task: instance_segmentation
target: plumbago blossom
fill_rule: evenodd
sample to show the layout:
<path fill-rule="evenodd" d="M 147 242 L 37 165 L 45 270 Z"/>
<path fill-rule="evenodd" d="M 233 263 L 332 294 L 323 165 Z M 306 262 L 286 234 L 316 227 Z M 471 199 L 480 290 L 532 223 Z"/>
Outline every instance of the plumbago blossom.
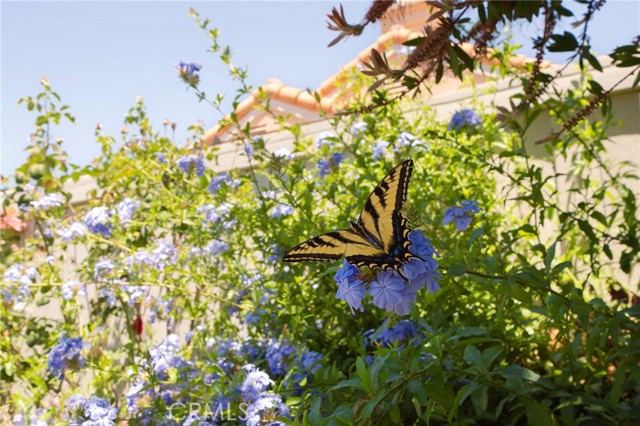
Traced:
<path fill-rule="evenodd" d="M 204 160 L 201 155 L 184 155 L 177 160 L 176 163 L 178 167 L 183 173 L 188 174 L 195 169 L 196 176 L 200 177 L 204 174 L 205 168 Z"/>
<path fill-rule="evenodd" d="M 118 216 L 122 225 L 125 226 L 130 222 L 134 214 L 138 209 L 141 203 L 140 202 L 127 197 L 117 204 L 115 209 Z"/>
<path fill-rule="evenodd" d="M 461 129 L 467 127 L 473 127 L 482 125 L 482 121 L 475 111 L 471 109 L 465 109 L 458 111 L 456 111 L 452 117 L 447 130 L 452 130 Z"/>
<path fill-rule="evenodd" d="M 387 154 L 389 143 L 388 141 L 384 140 L 380 140 L 376 142 L 375 142 L 372 148 L 373 159 L 377 161 L 381 158 L 384 158 Z"/>
<path fill-rule="evenodd" d="M 444 225 L 448 225 L 452 222 L 454 223 L 458 231 L 466 231 L 469 227 L 475 214 L 481 211 L 475 200 L 466 200 L 461 202 L 459 206 L 458 205 L 450 207 L 445 211 L 443 222 Z"/>
<path fill-rule="evenodd" d="M 409 252 L 420 258 L 413 258 L 404 264 L 402 269 L 407 281 L 395 270 L 379 271 L 374 279 L 369 284 L 368 292 L 372 297 L 375 306 L 400 315 L 408 315 L 417 298 L 417 291 L 426 286 L 429 292 L 434 292 L 440 289 L 438 281 L 440 275 L 437 271 L 438 263 L 434 258 L 436 253 L 429 239 L 424 236 L 421 231 L 412 231 L 408 237 L 411 244 Z M 366 285 L 361 277 L 360 270 L 345 260 L 342 266 L 333 277 L 339 286 L 335 297 L 347 302 L 352 312 L 356 310 L 365 311 L 362 302 L 367 292 Z"/>
<path fill-rule="evenodd" d="M 127 417 L 135 420 L 136 424 L 151 425 L 218 424 L 223 418 L 214 416 L 231 409 L 234 416 L 248 425 L 280 425 L 275 420 L 276 416 L 288 417 L 290 412 L 282 397 L 270 389 L 276 382 L 273 375 L 255 366 L 269 364 L 264 347 L 286 354 L 278 362 L 279 367 L 286 367 L 281 376 L 290 371 L 304 371 L 307 375 L 307 387 L 312 382 L 311 371 L 315 372 L 322 367 L 322 356 L 315 352 L 307 351 L 299 355 L 291 344 L 273 340 L 269 342 L 208 337 L 206 327 L 198 326 L 189 333 L 191 356 L 187 359 L 182 355 L 185 348 L 176 334 L 170 334 L 159 344 L 150 348 L 147 356 L 138 362 L 139 368 L 129 371 L 132 384 L 126 395 Z M 184 384 L 200 377 L 207 388 L 211 387 L 209 402 L 211 413 L 210 419 L 204 412 L 183 413 L 186 419 L 180 420 L 166 416 L 166 411 L 157 410 L 158 404 L 167 408 L 176 403 L 188 407 L 191 402 L 203 402 L 190 399 L 190 386 Z M 154 374 L 159 380 L 152 384 L 149 380 Z M 179 381 L 173 382 L 169 377 L 178 377 Z M 207 354 L 200 360 L 196 354 Z M 202 418 L 214 423 L 202 423 Z M 204 347 L 200 346 L 204 340 Z"/>
<path fill-rule="evenodd" d="M 319 160 L 317 164 L 318 164 L 319 172 L 320 177 L 324 177 L 331 173 L 331 171 L 337 169 L 342 161 L 343 161 L 345 157 L 344 153 L 336 152 L 331 154 L 329 158 L 323 158 Z"/>
<path fill-rule="evenodd" d="M 93 396 L 87 399 L 79 395 L 74 395 L 66 403 L 75 410 L 76 414 L 71 420 L 69 426 L 111 426 L 116 424 L 118 414 L 118 410 L 109 403 L 106 399 Z"/>
<path fill-rule="evenodd" d="M 62 336 L 51 350 L 48 357 L 48 365 L 47 369 L 55 376 L 63 379 L 65 370 L 77 370 L 85 364 L 86 360 L 81 354 L 82 350 L 89 347 L 89 344 L 83 341 L 82 337 L 75 338 Z"/>
<path fill-rule="evenodd" d="M 83 216 L 83 220 L 89 231 L 94 234 L 99 234 L 107 238 L 111 237 L 112 229 L 111 219 L 113 214 L 106 206 L 99 206 L 93 208 Z"/>
<path fill-rule="evenodd" d="M 86 287 L 81 282 L 77 281 L 66 281 L 61 287 L 61 294 L 64 300 L 68 301 L 73 300 L 77 297 L 86 297 Z"/>
<path fill-rule="evenodd" d="M 272 218 L 279 218 L 284 216 L 288 216 L 294 213 L 294 210 L 292 206 L 287 204 L 279 204 L 277 205 L 271 209 L 270 213 L 269 213 Z"/>
<path fill-rule="evenodd" d="M 38 280 L 39 276 L 38 269 L 32 266 L 26 267 L 19 263 L 11 266 L 6 270 L 3 276 L 3 282 L 20 284 L 17 286 L 14 285 L 2 288 L 2 293 L 4 301 L 8 303 L 16 301 L 20 302 L 31 294 L 29 287 Z"/>
<path fill-rule="evenodd" d="M 88 229 L 83 223 L 79 222 L 73 222 L 68 226 L 61 229 L 57 231 L 57 235 L 61 238 L 63 242 L 72 242 L 86 235 Z"/>
<path fill-rule="evenodd" d="M 393 148 L 394 152 L 398 152 L 405 148 L 410 147 L 414 147 L 420 145 L 426 147 L 426 143 L 422 140 L 413 135 L 412 133 L 404 131 L 400 133 Z"/>
<path fill-rule="evenodd" d="M 52 194 L 47 194 L 39 200 L 30 202 L 35 211 L 41 211 L 46 210 L 57 207 L 62 206 L 66 201 L 65 197 L 59 193 L 50 193 Z"/>
<path fill-rule="evenodd" d="M 219 192 L 222 187 L 228 186 L 232 188 L 237 188 L 240 183 L 240 181 L 236 179 L 232 179 L 227 173 L 222 173 L 215 176 L 211 179 L 208 189 L 211 194 L 215 195 Z"/>
<path fill-rule="evenodd" d="M 202 68 L 200 64 L 192 63 L 181 62 L 175 67 L 179 76 L 188 84 L 193 86 L 197 85 L 200 79 L 198 74 Z"/>

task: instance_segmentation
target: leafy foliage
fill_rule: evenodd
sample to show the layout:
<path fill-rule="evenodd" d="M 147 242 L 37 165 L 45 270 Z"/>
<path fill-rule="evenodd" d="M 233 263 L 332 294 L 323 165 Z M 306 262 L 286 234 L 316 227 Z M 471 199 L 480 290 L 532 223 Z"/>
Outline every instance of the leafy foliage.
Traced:
<path fill-rule="evenodd" d="M 20 420 L 82 424 L 241 424 L 254 425 L 423 424 L 632 424 L 640 420 L 637 297 L 630 290 L 630 274 L 637 270 L 639 246 L 636 197 L 629 184 L 637 179 L 637 166 L 629 163 L 611 164 L 606 156 L 606 137 L 613 122 L 609 108 L 603 119 L 572 127 L 544 147 L 549 156 L 534 159 L 528 131 L 542 111 L 538 105 L 511 119 L 511 131 L 500 126 L 492 109 L 461 112 L 455 120 L 446 123 L 418 100 L 393 103 L 368 114 L 328 119 L 328 133 L 307 136 L 301 126 L 281 125 L 292 141 L 291 150 L 275 149 L 232 114 L 225 121 L 237 129 L 237 155 L 246 159 L 247 167 L 215 174 L 221 155 L 218 146 L 200 146 L 201 129 L 194 127 L 194 137 L 182 148 L 154 126 L 140 98 L 127 113 L 122 140 L 95 132 L 103 154 L 87 167 L 69 165 L 60 144 L 49 142 L 52 127 L 69 114 L 45 80 L 42 93 L 23 102 L 38 115 L 29 160 L 16 171 L 13 185 L 4 187 L 4 207 L 17 206 L 28 232 L 3 234 L 2 296 L 0 330 L 0 398 Z M 420 290 L 408 316 L 392 315 L 368 303 L 356 314 L 336 299 L 335 264 L 284 265 L 279 258 L 288 247 L 324 231 L 342 228 L 357 215 L 374 186 L 391 167 L 410 157 L 416 165 L 404 211 L 410 227 L 428 235 L 439 255 L 440 291 Z M 583 86 L 552 96 L 545 105 L 559 125 L 584 107 L 593 82 L 585 78 Z M 247 94 L 246 71 L 233 65 L 228 49 L 219 46 L 217 30 L 193 13 L 217 53 Z M 65 186 L 81 179 L 94 182 L 86 203 L 77 203 Z M 196 68 L 183 63 L 180 76 L 203 99 Z M 513 18 L 535 13 L 516 6 L 500 12 Z M 493 1 L 487 15 L 495 8 L 512 5 Z"/>

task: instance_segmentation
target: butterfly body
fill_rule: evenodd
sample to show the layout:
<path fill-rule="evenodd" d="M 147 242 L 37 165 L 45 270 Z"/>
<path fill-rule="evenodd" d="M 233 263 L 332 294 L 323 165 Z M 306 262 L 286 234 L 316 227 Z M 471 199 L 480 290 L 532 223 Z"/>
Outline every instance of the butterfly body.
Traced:
<path fill-rule="evenodd" d="M 357 221 L 350 221 L 351 229 L 339 230 L 320 235 L 304 242 L 291 249 L 284 255 L 283 260 L 288 262 L 311 261 L 333 261 L 345 256 L 347 261 L 358 268 L 365 267 L 382 270 L 395 270 L 406 279 L 402 271 L 402 264 L 417 256 L 409 252 L 410 243 L 408 239 L 409 229 L 406 225 L 406 220 L 401 213 L 406 197 L 409 182 L 413 167 L 413 161 L 407 160 L 393 168 L 376 187 L 368 198 Z"/>

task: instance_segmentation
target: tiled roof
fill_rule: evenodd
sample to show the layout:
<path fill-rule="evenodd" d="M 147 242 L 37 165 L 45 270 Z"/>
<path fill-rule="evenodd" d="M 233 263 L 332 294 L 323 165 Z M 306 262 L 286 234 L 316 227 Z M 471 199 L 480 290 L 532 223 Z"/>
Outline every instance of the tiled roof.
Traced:
<path fill-rule="evenodd" d="M 339 69 L 337 73 L 320 84 L 313 94 L 303 89 L 288 86 L 280 80 L 274 78 L 269 80 L 245 100 L 239 103 L 235 111 L 238 121 L 242 122 L 267 96 L 273 104 L 274 100 L 289 105 L 291 109 L 297 108 L 318 115 L 313 119 L 299 115 L 294 122 L 310 122 L 320 118 L 320 113 L 331 115 L 340 111 L 342 106 L 340 97 L 335 89 L 341 84 L 347 70 L 360 66 L 368 61 L 373 49 L 380 51 L 386 50 L 393 45 L 400 45 L 411 39 L 422 37 L 423 33 L 411 30 L 401 25 L 395 25 L 383 34 L 370 46 L 364 50 L 354 59 Z M 222 126 L 218 124 L 207 131 L 202 138 L 203 142 L 210 145 L 220 142 L 220 138 L 227 134 L 231 128 L 231 125 Z M 515 55 L 510 58 L 511 67 L 521 67 L 532 60 L 524 55 Z M 471 56 L 475 56 L 474 45 L 465 43 L 460 46 Z M 498 64 L 498 60 L 487 57 L 480 58 L 480 61 L 488 65 Z M 446 91 L 454 89 L 460 85 L 445 84 L 442 88 Z M 273 112 L 287 114 L 286 109 L 280 107 L 280 111 Z M 254 125 L 254 129 L 259 129 L 261 125 Z M 544 62 L 543 67 L 549 66 L 548 62 Z"/>

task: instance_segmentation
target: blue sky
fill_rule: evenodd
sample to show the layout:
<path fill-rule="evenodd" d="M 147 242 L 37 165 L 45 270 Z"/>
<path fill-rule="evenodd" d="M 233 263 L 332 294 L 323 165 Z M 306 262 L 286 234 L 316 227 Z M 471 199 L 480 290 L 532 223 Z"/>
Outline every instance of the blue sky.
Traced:
<path fill-rule="evenodd" d="M 157 1 L 127 2 L 63 2 L 1 1 L 0 6 L 1 66 L 0 173 L 7 175 L 27 157 L 24 151 L 36 117 L 15 104 L 20 97 L 35 94 L 40 90 L 39 80 L 45 75 L 76 117 L 78 124 L 61 126 L 52 135 L 65 138 L 65 147 L 73 163 L 86 164 L 99 152 L 94 140 L 94 130 L 97 123 L 102 125 L 104 133 L 119 138 L 125 112 L 132 106 L 137 96 L 143 96 L 152 124 L 159 129 L 164 118 L 178 122 L 176 143 L 181 144 L 187 135 L 186 127 L 201 119 L 206 129 L 214 125 L 220 117 L 211 107 L 199 103 L 176 76 L 174 65 L 182 61 L 202 64 L 202 84 L 207 94 L 224 93 L 231 99 L 236 88 L 224 69 L 211 54 L 207 53 L 208 39 L 187 14 L 189 7 L 193 7 L 220 29 L 220 43 L 232 46 L 235 64 L 249 67 L 250 83 L 257 86 L 273 76 L 294 87 L 315 88 L 374 41 L 379 34 L 379 28 L 370 28 L 360 38 L 352 38 L 329 49 L 326 44 L 336 35 L 326 29 L 325 16 L 337 2 L 280 1 L 246 2 L 169 2 Z M 607 3 L 592 25 L 592 43 L 597 53 L 606 52 L 640 34 L 640 1 L 616 1 Z M 371 2 L 349 1 L 343 3 L 348 18 L 355 22 L 362 17 Z M 526 43 L 526 33 L 537 28 L 536 23 L 523 25 L 516 29 L 516 39 Z"/>

